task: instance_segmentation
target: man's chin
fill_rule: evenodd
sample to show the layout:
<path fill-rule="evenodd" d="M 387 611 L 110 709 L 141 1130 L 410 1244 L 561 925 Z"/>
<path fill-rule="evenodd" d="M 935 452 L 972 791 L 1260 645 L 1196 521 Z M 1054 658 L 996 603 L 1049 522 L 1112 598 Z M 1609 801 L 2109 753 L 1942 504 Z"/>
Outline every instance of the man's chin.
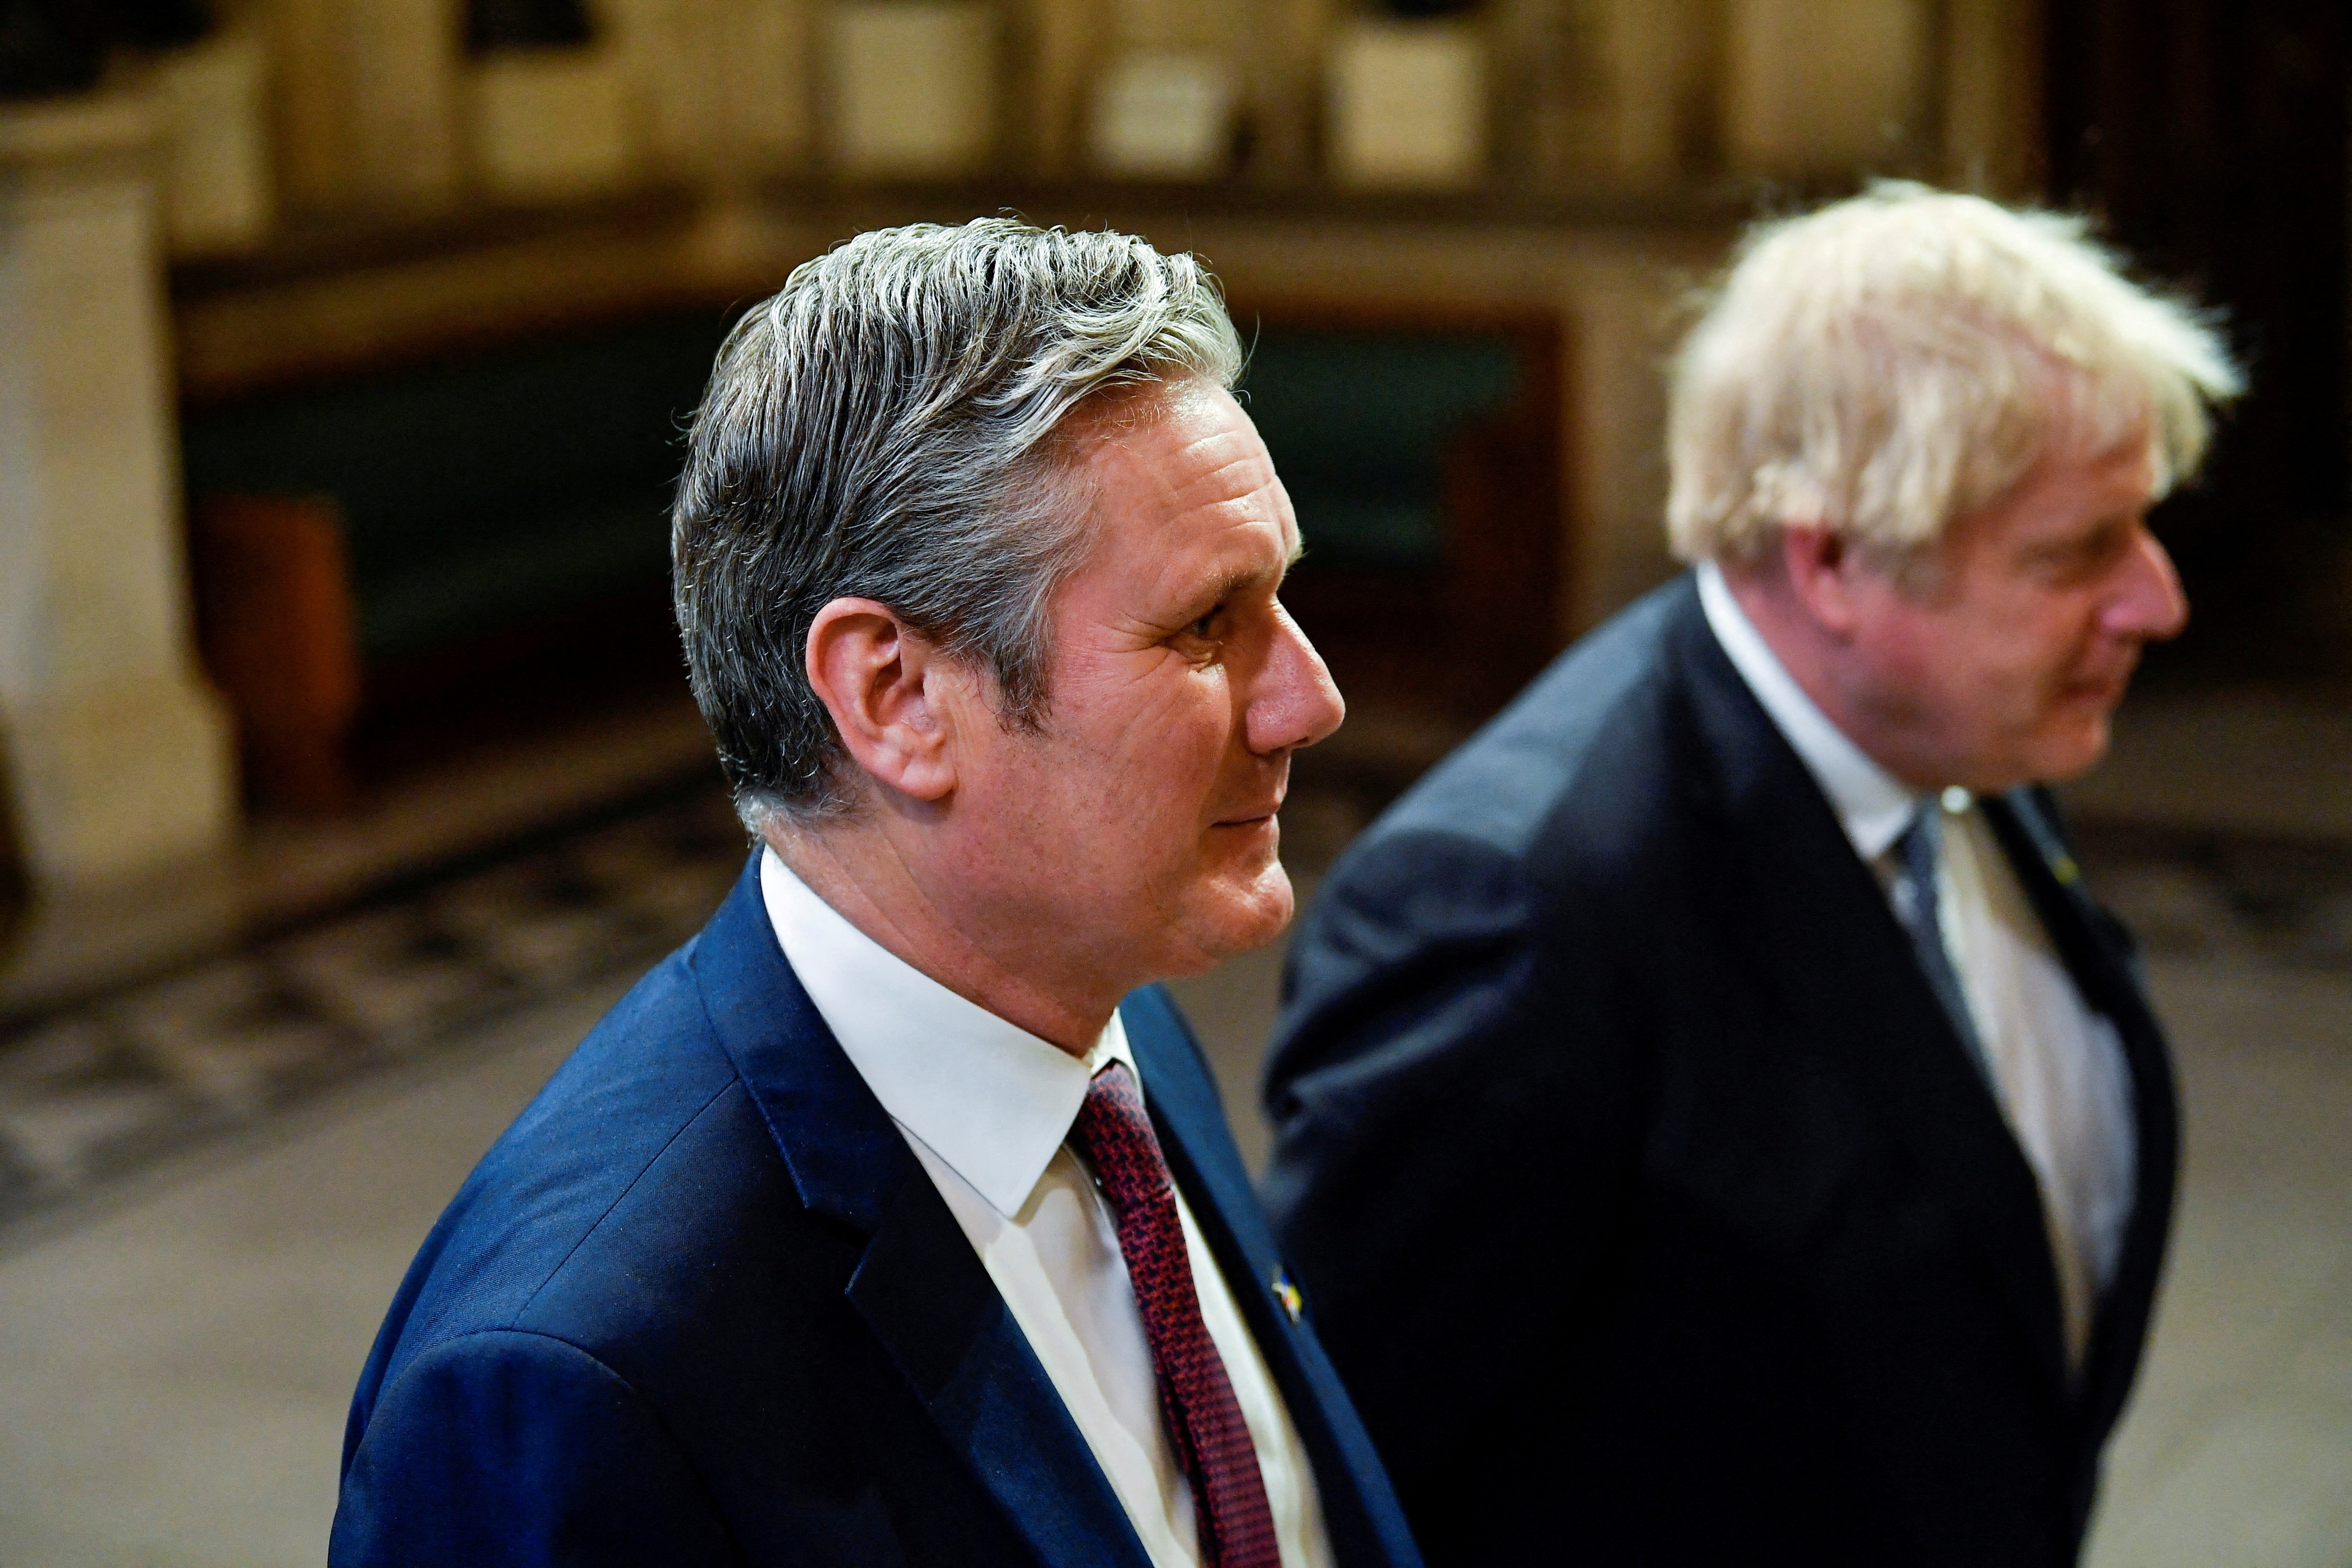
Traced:
<path fill-rule="evenodd" d="M 2104 710 L 2079 718 L 2037 748 L 2030 777 L 2018 782 L 2057 784 L 2067 783 L 2092 770 L 2104 759 L 2110 746 L 2111 726 L 2108 713 Z"/>
<path fill-rule="evenodd" d="M 1295 911 L 1295 894 L 1286 873 L 1277 860 L 1255 873 L 1221 883 L 1210 890 L 1210 907 L 1198 909 L 1188 924 L 1196 958 L 1182 973 L 1200 973 L 1231 958 L 1261 949 L 1281 937 Z"/>

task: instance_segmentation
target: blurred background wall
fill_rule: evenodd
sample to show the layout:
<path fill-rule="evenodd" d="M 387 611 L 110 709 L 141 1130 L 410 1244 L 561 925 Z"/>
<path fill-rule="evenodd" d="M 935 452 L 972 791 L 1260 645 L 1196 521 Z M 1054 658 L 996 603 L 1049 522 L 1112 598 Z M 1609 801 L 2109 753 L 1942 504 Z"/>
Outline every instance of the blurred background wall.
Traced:
<path fill-rule="evenodd" d="M 2223 308 L 2255 375 L 2210 484 L 2169 509 L 2216 665 L 2297 676 L 2344 656 L 2347 299 L 2347 28 L 2339 8 L 2248 0 L 8 0 L 0 41 L 11 347 L 0 733 L 8 758 L 7 859 L 20 882 L 80 888 L 228 842 L 241 800 L 270 812 L 347 811 L 389 762 L 551 706 L 621 701 L 677 685 L 662 620 L 660 517 L 681 418 L 730 317 L 804 258 L 863 226 L 1011 210 L 1041 223 L 1113 225 L 1207 255 L 1262 351 L 1250 389 L 1315 543 L 1298 607 L 1371 705 L 1475 715 L 1573 636 L 1662 575 L 1659 363 L 1682 299 L 1746 219 L 1892 174 L 2093 209 L 2148 268 Z M 1396 618 L 1432 605 L 1484 617 L 1493 647 L 1470 670 L 1398 655 Z"/>

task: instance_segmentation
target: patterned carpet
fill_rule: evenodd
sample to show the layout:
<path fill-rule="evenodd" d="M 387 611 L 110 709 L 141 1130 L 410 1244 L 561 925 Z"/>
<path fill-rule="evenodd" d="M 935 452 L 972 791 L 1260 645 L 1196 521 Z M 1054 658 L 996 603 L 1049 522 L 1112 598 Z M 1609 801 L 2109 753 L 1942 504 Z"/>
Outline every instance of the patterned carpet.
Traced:
<path fill-rule="evenodd" d="M 490 1024 L 597 976 L 647 965 L 699 928 L 742 866 L 746 838 L 720 790 L 703 781 L 603 820 L 374 898 L 345 913 L 130 990 L 8 1026 L 0 1035 L 0 1236 L 27 1219 L 94 1196 L 128 1175 L 192 1148 L 255 1130 L 304 1102 L 361 1079 L 465 1047 Z"/>
<path fill-rule="evenodd" d="M 604 818 L 379 896 L 344 913 L 113 995 L 0 1026 L 0 1238 L 36 1216 L 63 1217 L 135 1173 L 194 1149 L 269 1130 L 271 1120 L 355 1080 L 468 1049 L 489 1023 L 550 1000 L 589 979 L 644 967 L 698 929 L 743 863 L 744 837 L 718 789 L 701 781 Z M 2315 967 L 2352 974 L 2352 846 L 2284 844 L 2114 828 L 2084 834 L 2094 889 L 2134 926 L 2152 952 L 2204 956 L 2260 971 Z M 1321 799 L 1303 783 L 1290 808 L 1308 870 L 1378 804 L 1336 781 Z"/>

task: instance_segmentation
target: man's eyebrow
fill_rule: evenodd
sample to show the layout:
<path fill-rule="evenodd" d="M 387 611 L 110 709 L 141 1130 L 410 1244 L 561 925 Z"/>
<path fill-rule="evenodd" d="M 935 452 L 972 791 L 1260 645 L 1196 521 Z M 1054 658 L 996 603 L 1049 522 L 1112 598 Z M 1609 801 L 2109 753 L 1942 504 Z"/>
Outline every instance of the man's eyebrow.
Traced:
<path fill-rule="evenodd" d="M 1213 595 L 1216 601 L 1222 602 L 1234 595 L 1263 583 L 1272 577 L 1278 580 L 1282 573 L 1270 573 L 1261 566 L 1251 564 L 1234 564 L 1207 582 L 1202 590 L 1203 597 Z M 1284 572 L 1299 558 L 1300 550 L 1295 545 L 1283 563 Z"/>
<path fill-rule="evenodd" d="M 1303 536 L 1295 531 L 1279 570 L 1270 574 L 1261 566 L 1246 563 L 1235 563 L 1202 584 L 1199 597 L 1221 603 L 1236 594 L 1267 581 L 1270 577 L 1278 584 L 1289 569 L 1302 558 L 1304 552 Z"/>
<path fill-rule="evenodd" d="M 1252 566 L 1237 566 L 1229 568 L 1210 582 L 1204 596 L 1212 596 L 1220 603 L 1236 594 L 1264 580 L 1266 574 L 1262 569 Z"/>

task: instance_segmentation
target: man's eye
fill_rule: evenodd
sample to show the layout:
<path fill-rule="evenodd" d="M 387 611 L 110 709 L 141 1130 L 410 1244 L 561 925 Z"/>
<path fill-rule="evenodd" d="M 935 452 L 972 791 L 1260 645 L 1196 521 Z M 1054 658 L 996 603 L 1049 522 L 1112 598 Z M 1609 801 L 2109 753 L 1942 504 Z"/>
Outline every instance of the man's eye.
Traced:
<path fill-rule="evenodd" d="M 1222 604 L 1191 623 L 1187 629 L 1192 636 L 1206 640 L 1213 640 L 1221 627 L 1225 607 Z"/>

